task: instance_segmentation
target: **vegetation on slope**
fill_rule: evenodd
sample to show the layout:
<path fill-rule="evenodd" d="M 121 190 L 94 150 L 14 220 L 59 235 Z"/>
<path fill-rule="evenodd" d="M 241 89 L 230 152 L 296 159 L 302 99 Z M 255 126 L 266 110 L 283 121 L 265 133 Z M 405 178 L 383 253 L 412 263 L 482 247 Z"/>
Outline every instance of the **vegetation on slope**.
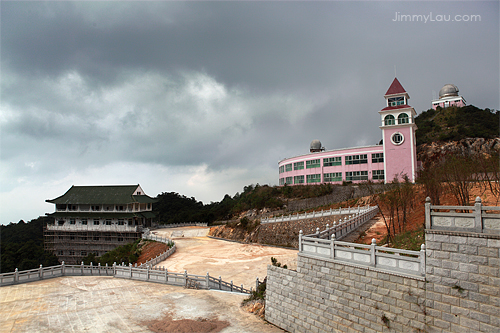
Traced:
<path fill-rule="evenodd" d="M 42 264 L 44 266 L 50 266 L 59 264 L 57 257 L 43 250 L 43 227 L 50 219 L 47 217 L 40 217 L 27 223 L 21 220 L 19 223 L 11 223 L 8 225 L 0 225 L 1 260 L 0 273 L 11 272 L 17 268 L 20 270 L 25 270 L 37 268 Z"/>
<path fill-rule="evenodd" d="M 500 132 L 499 127 L 500 111 L 496 111 L 488 109 L 480 109 L 472 105 L 462 107 L 451 107 L 443 109 L 439 108 L 436 110 L 430 109 L 419 114 L 415 119 L 418 128 L 417 135 L 417 145 L 439 141 L 458 141 L 467 137 L 474 138 L 482 138 L 489 139 L 498 137 Z"/>
<path fill-rule="evenodd" d="M 108 264 L 109 267 L 115 263 L 119 264 L 124 263 L 126 266 L 130 263 L 135 263 L 139 257 L 141 253 L 141 248 L 140 244 L 144 243 L 144 241 L 140 239 L 133 242 L 117 247 L 113 250 L 105 253 L 102 257 L 96 257 L 94 253 L 88 254 L 83 260 L 84 264 L 88 265 L 92 262 L 95 266 L 100 263 L 102 266 Z"/>
<path fill-rule="evenodd" d="M 237 193 L 232 197 L 226 194 L 221 202 L 214 202 L 204 205 L 193 197 L 189 198 L 173 192 L 167 193 L 163 193 L 157 196 L 158 202 L 154 204 L 153 208 L 159 215 L 160 223 L 165 224 L 170 224 L 190 221 L 195 222 L 206 222 L 211 223 L 215 221 L 228 220 L 242 212 L 252 209 L 257 209 L 268 208 L 273 209 L 282 207 L 284 203 L 283 199 L 298 198 L 309 198 L 322 196 L 333 192 L 333 185 L 328 184 L 322 185 L 286 186 L 281 187 L 256 184 L 245 186 L 242 193 Z"/>

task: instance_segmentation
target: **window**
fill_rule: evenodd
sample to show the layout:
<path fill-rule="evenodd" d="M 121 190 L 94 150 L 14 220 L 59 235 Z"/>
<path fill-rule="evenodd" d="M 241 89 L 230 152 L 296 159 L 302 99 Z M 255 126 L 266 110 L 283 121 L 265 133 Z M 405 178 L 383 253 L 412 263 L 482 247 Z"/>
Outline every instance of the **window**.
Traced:
<path fill-rule="evenodd" d="M 372 163 L 377 163 L 384 162 L 384 158 L 383 153 L 373 153 L 375 154 L 371 154 L 372 159 Z"/>
<path fill-rule="evenodd" d="M 372 173 L 372 179 L 375 180 L 384 180 L 384 170 L 373 170 Z"/>
<path fill-rule="evenodd" d="M 99 219 L 93 219 L 93 225 L 99 225 L 100 223 Z"/>
<path fill-rule="evenodd" d="M 124 209 L 124 206 L 116 206 L 116 210 L 121 211 L 125 210 Z"/>
<path fill-rule="evenodd" d="M 280 166 L 279 169 L 279 173 L 283 173 L 284 171 L 284 166 Z"/>
<path fill-rule="evenodd" d="M 64 225 L 65 221 L 63 220 L 58 220 L 58 225 Z"/>
<path fill-rule="evenodd" d="M 326 182 L 331 182 L 342 181 L 342 174 L 341 172 L 338 172 L 334 173 L 326 173 L 322 176 L 324 177 L 323 181 Z"/>
<path fill-rule="evenodd" d="M 106 219 L 105 222 L 106 225 L 111 225 L 111 219 Z"/>
<path fill-rule="evenodd" d="M 70 224 L 73 225 L 77 222 L 76 221 L 75 218 L 70 218 Z"/>
<path fill-rule="evenodd" d="M 306 167 L 307 169 L 312 168 L 316 168 L 320 167 L 320 159 L 316 159 L 314 160 L 310 160 L 306 161 Z"/>
<path fill-rule="evenodd" d="M 94 236 L 93 239 L 95 241 L 99 241 L 99 237 L 98 236 Z"/>
<path fill-rule="evenodd" d="M 59 250 L 57 254 L 60 255 L 64 255 L 64 251 L 63 250 Z"/>
<path fill-rule="evenodd" d="M 81 220 L 81 224 L 83 225 L 87 225 L 87 219 L 85 218 Z"/>
<path fill-rule="evenodd" d="M 124 220 L 122 219 L 118 219 L 118 225 L 124 225 Z"/>
<path fill-rule="evenodd" d="M 352 172 L 346 172 L 346 181 L 366 180 L 368 180 L 368 171 L 356 171 Z"/>
<path fill-rule="evenodd" d="M 100 206 L 98 205 L 92 205 L 91 208 L 92 211 L 100 211 Z"/>
<path fill-rule="evenodd" d="M 397 132 L 391 136 L 391 140 L 395 145 L 399 145 L 403 143 L 404 141 L 404 137 L 401 133 Z"/>
<path fill-rule="evenodd" d="M 385 126 L 386 125 L 395 125 L 395 119 L 393 115 L 387 115 L 384 119 Z"/>
<path fill-rule="evenodd" d="M 122 237 L 118 237 L 118 242 L 123 242 L 124 240 L 124 238 Z"/>
<path fill-rule="evenodd" d="M 388 99 L 388 106 L 396 106 L 403 105 L 405 104 L 404 97 L 393 97 Z"/>
<path fill-rule="evenodd" d="M 70 256 L 74 256 L 75 255 L 75 251 L 71 250 L 70 249 L 69 254 Z"/>
<path fill-rule="evenodd" d="M 287 184 L 293 184 L 293 177 L 286 177 L 285 182 Z"/>
<path fill-rule="evenodd" d="M 280 178 L 279 180 L 279 184 L 280 186 L 285 184 L 285 179 L 284 178 Z"/>
<path fill-rule="evenodd" d="M 285 166 L 285 172 L 292 171 L 292 165 L 291 163 L 286 165 Z"/>
<path fill-rule="evenodd" d="M 304 169 L 304 163 L 303 161 L 301 162 L 297 162 L 293 164 L 294 166 L 294 170 L 299 170 Z"/>
<path fill-rule="evenodd" d="M 81 251 L 81 256 L 87 256 L 87 251 Z"/>
<path fill-rule="evenodd" d="M 402 113 L 398 115 L 398 124 L 402 124 L 409 123 L 409 117 L 406 113 Z"/>
<path fill-rule="evenodd" d="M 70 236 L 70 240 L 75 240 L 75 236 Z"/>
<path fill-rule="evenodd" d="M 111 237 L 105 237 L 105 241 L 111 241 Z"/>
<path fill-rule="evenodd" d="M 334 166 L 341 165 L 341 158 L 340 156 L 338 157 L 324 158 L 323 161 L 323 166 Z"/>
<path fill-rule="evenodd" d="M 294 176 L 294 184 L 303 184 L 304 182 L 304 176 L 302 175 L 300 176 Z"/>
<path fill-rule="evenodd" d="M 307 183 L 317 183 L 321 182 L 321 174 L 313 174 L 311 175 L 307 175 L 306 179 Z"/>
<path fill-rule="evenodd" d="M 80 237 L 80 240 L 86 241 L 87 239 L 87 237 L 83 236 L 85 237 Z"/>
<path fill-rule="evenodd" d="M 345 163 L 346 165 L 357 164 L 366 164 L 367 162 L 367 154 L 361 154 L 363 155 L 359 155 L 345 156 Z"/>

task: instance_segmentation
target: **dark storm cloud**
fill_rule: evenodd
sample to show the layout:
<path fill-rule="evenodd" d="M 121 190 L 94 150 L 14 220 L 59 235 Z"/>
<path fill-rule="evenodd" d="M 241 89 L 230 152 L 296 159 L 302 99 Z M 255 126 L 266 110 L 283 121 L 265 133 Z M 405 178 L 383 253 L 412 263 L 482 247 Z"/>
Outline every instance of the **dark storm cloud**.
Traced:
<path fill-rule="evenodd" d="M 445 83 L 455 83 L 469 103 L 481 107 L 498 108 L 498 30 L 498 2 L 139 2 L 1 2 L 1 122 L 2 196 L 13 205 L 35 189 L 55 183 L 61 193 L 74 183 L 140 182 L 152 196 L 162 191 L 176 190 L 187 195 L 204 195 L 203 200 L 220 200 L 225 193 L 233 194 L 251 182 L 277 183 L 277 160 L 307 152 L 312 139 L 319 139 L 327 149 L 376 144 L 381 138 L 378 111 L 386 105 L 383 96 L 393 79 L 396 65 L 399 79 L 411 96 L 410 103 L 418 113 L 429 108 L 432 97 Z M 480 22 L 394 22 L 396 13 L 414 15 L 481 15 Z M 46 196 L 33 200 L 43 204 Z"/>

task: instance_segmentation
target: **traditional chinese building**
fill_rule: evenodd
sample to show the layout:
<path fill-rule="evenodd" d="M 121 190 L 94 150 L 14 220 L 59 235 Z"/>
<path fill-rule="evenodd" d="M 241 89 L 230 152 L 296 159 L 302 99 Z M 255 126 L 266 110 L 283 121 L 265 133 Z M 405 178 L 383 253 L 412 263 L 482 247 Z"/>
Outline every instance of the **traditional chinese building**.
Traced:
<path fill-rule="evenodd" d="M 402 175 L 407 175 L 411 181 L 415 182 L 417 165 L 416 154 L 416 141 L 415 132 L 417 128 L 414 119 L 416 112 L 408 103 L 410 97 L 396 77 L 384 96 L 387 105 L 379 112 L 381 119 L 381 127 L 383 144 L 332 150 L 325 150 L 320 141 L 316 140 L 311 142 L 309 154 L 301 155 L 284 159 L 279 162 L 279 185 L 317 184 L 326 183 L 340 184 L 344 181 L 357 182 L 368 180 L 390 182 L 396 177 L 402 179 Z"/>
<path fill-rule="evenodd" d="M 141 238 L 143 228 L 151 226 L 155 215 L 152 211 L 152 205 L 155 200 L 145 194 L 140 185 L 119 185 L 117 186 L 73 186 L 62 196 L 46 201 L 55 204 L 55 212 L 47 215 L 54 218 L 53 222 L 47 225 L 44 231 L 44 245 L 45 249 L 55 254 L 59 260 L 71 264 L 79 263 L 84 257 L 91 253 L 100 256 L 118 246 L 123 245 Z"/>

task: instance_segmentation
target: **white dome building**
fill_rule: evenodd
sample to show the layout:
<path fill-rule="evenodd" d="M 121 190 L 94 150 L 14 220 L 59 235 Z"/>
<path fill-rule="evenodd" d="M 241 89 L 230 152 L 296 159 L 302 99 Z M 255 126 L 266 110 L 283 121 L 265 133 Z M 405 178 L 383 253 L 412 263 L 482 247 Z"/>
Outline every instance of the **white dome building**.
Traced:
<path fill-rule="evenodd" d="M 464 98 L 458 94 L 459 90 L 457 86 L 453 84 L 446 84 L 439 90 L 439 99 L 432 101 L 432 108 L 436 111 L 437 107 L 446 108 L 450 106 L 456 106 L 461 107 L 466 106 L 466 102 Z"/>

